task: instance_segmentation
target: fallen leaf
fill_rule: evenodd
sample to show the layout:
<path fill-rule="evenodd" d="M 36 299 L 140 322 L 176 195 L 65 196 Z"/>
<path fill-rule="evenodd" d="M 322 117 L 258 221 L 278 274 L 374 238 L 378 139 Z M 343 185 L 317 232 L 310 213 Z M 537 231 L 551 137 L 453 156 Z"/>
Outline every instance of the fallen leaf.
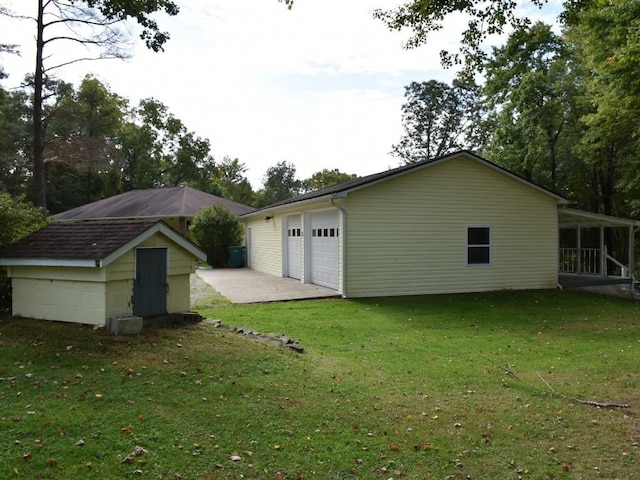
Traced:
<path fill-rule="evenodd" d="M 392 443 L 390 446 L 390 450 L 395 451 L 399 450 L 399 447 L 397 445 Z"/>

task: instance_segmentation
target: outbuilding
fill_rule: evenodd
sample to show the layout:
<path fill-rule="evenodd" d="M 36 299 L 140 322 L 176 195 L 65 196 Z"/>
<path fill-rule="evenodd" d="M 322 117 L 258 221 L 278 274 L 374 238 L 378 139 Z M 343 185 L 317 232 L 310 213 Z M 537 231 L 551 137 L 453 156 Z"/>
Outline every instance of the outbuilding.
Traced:
<path fill-rule="evenodd" d="M 558 206 L 568 203 L 563 197 L 524 179 L 470 152 L 463 151 L 438 158 L 407 165 L 311 192 L 241 216 L 245 224 L 248 266 L 256 270 L 278 276 L 290 277 L 334 289 L 344 297 L 364 297 L 472 292 L 503 289 L 531 289 L 556 288 L 558 281 Z"/>
<path fill-rule="evenodd" d="M 206 254 L 185 237 L 162 221 L 114 221 L 51 223 L 0 253 L 0 265 L 7 266 L 13 289 L 12 312 L 14 316 L 106 326 L 110 319 L 129 317 L 145 318 L 190 310 L 190 275 L 195 272 L 198 260 L 205 260 Z"/>

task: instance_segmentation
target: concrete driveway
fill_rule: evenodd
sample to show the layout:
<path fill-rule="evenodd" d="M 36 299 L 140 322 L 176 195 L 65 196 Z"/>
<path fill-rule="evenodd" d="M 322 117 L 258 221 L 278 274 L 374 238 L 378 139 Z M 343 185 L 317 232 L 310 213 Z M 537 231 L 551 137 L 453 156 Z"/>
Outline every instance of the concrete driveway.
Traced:
<path fill-rule="evenodd" d="M 302 283 L 298 280 L 273 276 L 249 269 L 243 268 L 241 269 L 198 269 L 195 274 L 209 284 L 219 293 L 233 303 L 256 303 L 318 298 L 341 297 L 337 291 L 316 285 Z"/>

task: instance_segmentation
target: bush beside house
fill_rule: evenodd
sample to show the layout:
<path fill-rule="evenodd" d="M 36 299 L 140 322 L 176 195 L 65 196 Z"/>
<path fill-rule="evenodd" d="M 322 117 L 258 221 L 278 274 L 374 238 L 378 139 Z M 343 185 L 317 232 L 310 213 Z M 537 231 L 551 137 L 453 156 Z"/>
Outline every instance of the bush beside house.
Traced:
<path fill-rule="evenodd" d="M 33 232 L 43 227 L 46 223 L 43 217 L 41 210 L 30 203 L 25 201 L 21 198 L 14 198 L 5 193 L 0 193 L 0 226 L 0 249 L 7 247 Z M 0 267 L 0 312 L 10 311 L 11 305 L 11 281 L 7 276 L 6 267 Z"/>
<path fill-rule="evenodd" d="M 243 229 L 242 225 L 234 213 L 222 206 L 215 205 L 206 208 L 197 213 L 190 228 L 190 232 L 198 246 L 207 254 L 207 261 L 212 267 L 221 268 L 229 267 L 229 247 L 240 245 L 243 238 Z"/>

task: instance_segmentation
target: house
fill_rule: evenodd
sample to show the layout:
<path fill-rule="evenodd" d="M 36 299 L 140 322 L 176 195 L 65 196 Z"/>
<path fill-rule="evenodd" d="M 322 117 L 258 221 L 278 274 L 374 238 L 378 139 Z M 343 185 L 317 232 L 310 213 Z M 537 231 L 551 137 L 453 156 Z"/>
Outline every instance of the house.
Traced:
<path fill-rule="evenodd" d="M 558 209 L 569 203 L 566 199 L 467 151 L 461 151 L 443 157 L 411 164 L 304 194 L 240 216 L 246 227 L 247 264 L 252 269 L 277 276 L 290 277 L 336 290 L 344 297 L 365 297 L 473 292 L 506 289 L 537 289 L 554 288 L 558 285 L 559 243 Z M 572 218 L 570 211 L 563 219 Z"/>
<path fill-rule="evenodd" d="M 105 326 L 110 319 L 122 317 L 147 317 L 190 310 L 190 274 L 195 273 L 196 261 L 205 259 L 205 254 L 194 244 L 162 221 L 154 220 L 134 221 L 85 222 L 77 223 L 52 223 L 0 252 L 0 265 L 5 265 L 12 282 L 13 293 L 12 312 L 14 316 Z"/>
<path fill-rule="evenodd" d="M 177 187 L 162 187 L 130 191 L 71 209 L 55 215 L 55 220 L 59 222 L 90 220 L 112 220 L 135 219 L 163 220 L 169 225 L 181 233 L 185 234 L 193 218 L 203 208 L 215 205 L 223 206 L 239 216 L 251 212 L 254 208 L 188 187 Z"/>

